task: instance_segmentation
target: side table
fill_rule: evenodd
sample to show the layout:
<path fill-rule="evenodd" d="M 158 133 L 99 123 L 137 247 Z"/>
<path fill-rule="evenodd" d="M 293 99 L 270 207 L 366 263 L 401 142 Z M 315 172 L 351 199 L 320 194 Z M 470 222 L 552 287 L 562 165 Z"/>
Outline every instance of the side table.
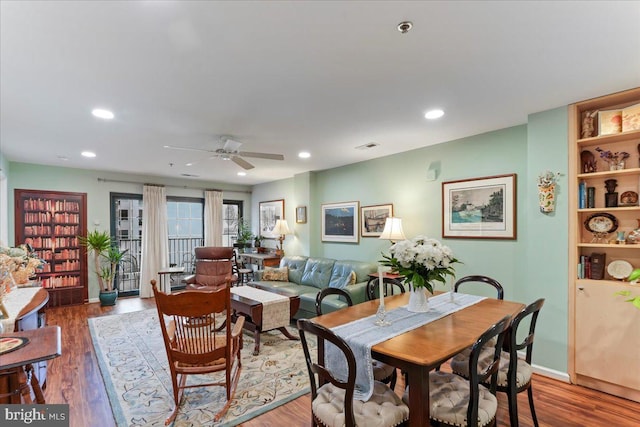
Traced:
<path fill-rule="evenodd" d="M 31 396 L 31 389 L 36 397 L 36 403 L 44 404 L 45 400 L 37 375 L 33 375 L 33 368 L 32 364 L 61 356 L 61 330 L 59 326 L 49 326 L 31 330 L 0 334 L 0 338 L 13 337 L 27 338 L 29 342 L 22 347 L 4 354 L 0 357 L 0 403 L 22 403 L 29 404 L 33 403 Z"/>
<path fill-rule="evenodd" d="M 403 294 L 406 290 L 402 282 L 403 276 L 399 274 L 384 272 L 382 279 L 384 284 L 391 284 L 391 289 L 390 294 L 386 285 L 385 286 L 385 296 L 392 295 L 394 294 L 393 290 L 393 286 L 397 286 Z M 377 272 L 368 274 L 369 278 L 366 288 L 367 297 L 370 301 L 376 299 L 375 294 L 375 289 L 379 282 L 379 275 Z"/>

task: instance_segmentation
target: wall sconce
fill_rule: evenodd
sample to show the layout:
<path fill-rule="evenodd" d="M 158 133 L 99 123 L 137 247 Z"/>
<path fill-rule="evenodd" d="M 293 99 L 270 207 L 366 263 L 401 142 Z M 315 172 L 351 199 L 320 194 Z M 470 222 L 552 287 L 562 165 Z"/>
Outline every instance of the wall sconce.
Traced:
<path fill-rule="evenodd" d="M 400 240 L 406 240 L 403 230 L 401 218 L 395 217 L 386 218 L 384 229 L 378 239 L 390 240 L 392 244 Z"/>
<path fill-rule="evenodd" d="M 278 219 L 272 231 L 273 235 L 279 235 L 278 239 L 279 243 L 279 247 L 277 249 L 276 253 L 282 255 L 284 254 L 283 249 L 283 241 L 286 235 L 293 234 L 289 228 L 286 220 Z"/>

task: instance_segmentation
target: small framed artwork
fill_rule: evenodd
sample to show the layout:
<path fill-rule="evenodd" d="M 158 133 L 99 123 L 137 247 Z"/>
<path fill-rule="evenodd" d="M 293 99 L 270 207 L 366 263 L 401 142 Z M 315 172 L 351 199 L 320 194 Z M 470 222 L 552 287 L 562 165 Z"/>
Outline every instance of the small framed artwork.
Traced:
<path fill-rule="evenodd" d="M 361 206 L 361 213 L 360 223 L 361 227 L 361 237 L 379 237 L 384 229 L 386 219 L 393 216 L 393 204 L 385 204 L 383 205 Z"/>
<path fill-rule="evenodd" d="M 443 200 L 442 211 L 442 230 L 443 238 L 511 239 L 516 239 L 516 174 L 509 174 L 454 181 L 442 182 L 442 196 Z"/>
<path fill-rule="evenodd" d="M 322 229 L 322 241 L 332 242 L 355 243 L 359 243 L 359 226 L 358 222 L 359 214 L 359 202 L 349 202 L 326 204 L 322 205 L 321 227 Z"/>
<path fill-rule="evenodd" d="M 296 208 L 296 223 L 303 224 L 307 222 L 307 210 L 306 206 L 301 206 Z"/>
<path fill-rule="evenodd" d="M 262 202 L 259 203 L 259 230 L 260 235 L 268 239 L 274 239 L 277 237 L 272 232 L 278 219 L 284 219 L 284 199 L 280 199 L 278 200 L 274 200 Z"/>

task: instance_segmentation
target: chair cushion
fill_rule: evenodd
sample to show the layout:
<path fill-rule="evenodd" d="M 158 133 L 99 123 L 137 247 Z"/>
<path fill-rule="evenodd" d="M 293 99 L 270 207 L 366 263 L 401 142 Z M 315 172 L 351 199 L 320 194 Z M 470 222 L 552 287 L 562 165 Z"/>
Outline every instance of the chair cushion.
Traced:
<path fill-rule="evenodd" d="M 287 266 L 279 268 L 271 268 L 269 267 L 265 268 L 262 274 L 262 280 L 269 281 L 282 281 L 289 282 L 288 273 L 288 267 Z"/>
<path fill-rule="evenodd" d="M 388 386 L 376 381 L 374 385 L 373 396 L 367 401 L 354 400 L 353 407 L 356 426 L 373 427 L 396 426 L 409 418 L 409 408 Z M 320 420 L 324 426 L 331 427 L 345 426 L 345 417 L 344 413 L 345 407 L 344 401 L 345 391 L 328 383 L 319 388 L 317 397 L 312 402 L 312 413 Z"/>
<path fill-rule="evenodd" d="M 519 358 L 516 369 L 516 385 L 519 390 L 531 381 L 532 373 L 532 367 L 524 360 Z M 451 363 L 451 367 L 454 373 L 468 378 L 469 374 L 468 370 L 469 360 L 468 353 L 461 352 L 452 358 Z M 498 387 L 503 388 L 507 388 L 507 377 L 510 361 L 509 353 L 502 350 L 501 354 L 497 382 Z M 481 352 L 478 363 L 478 369 L 485 369 L 491 362 L 493 355 L 493 349 L 489 348 L 485 348 Z"/>
<path fill-rule="evenodd" d="M 430 389 L 430 413 L 431 419 L 452 425 L 461 426 L 467 426 L 467 413 L 470 394 L 469 381 L 455 374 L 438 371 L 429 373 Z M 484 426 L 490 423 L 496 416 L 498 404 L 497 399 L 485 386 L 479 385 L 478 426 Z M 402 399 L 408 403 L 408 387 Z"/>
<path fill-rule="evenodd" d="M 374 359 L 372 361 L 374 380 L 381 381 L 385 380 L 391 376 L 396 368 L 393 366 L 384 363 Z"/>

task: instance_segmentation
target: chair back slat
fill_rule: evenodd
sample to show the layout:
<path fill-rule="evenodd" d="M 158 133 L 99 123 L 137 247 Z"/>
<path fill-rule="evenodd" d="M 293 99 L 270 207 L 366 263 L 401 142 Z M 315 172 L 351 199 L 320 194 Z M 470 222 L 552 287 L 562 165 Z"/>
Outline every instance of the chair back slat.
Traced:
<path fill-rule="evenodd" d="M 324 288 L 317 294 L 316 299 L 315 306 L 317 315 L 319 316 L 323 314 L 322 309 L 322 300 L 329 295 L 338 295 L 345 300 L 348 306 L 352 306 L 353 304 L 351 297 L 347 292 L 341 289 L 337 288 Z"/>
<path fill-rule="evenodd" d="M 392 281 L 383 282 L 383 287 L 384 297 L 388 296 L 400 294 L 405 293 L 405 287 L 400 281 L 394 280 Z M 368 282 L 366 290 L 366 295 L 369 300 L 374 300 L 379 298 L 379 279 L 375 279 Z"/>

